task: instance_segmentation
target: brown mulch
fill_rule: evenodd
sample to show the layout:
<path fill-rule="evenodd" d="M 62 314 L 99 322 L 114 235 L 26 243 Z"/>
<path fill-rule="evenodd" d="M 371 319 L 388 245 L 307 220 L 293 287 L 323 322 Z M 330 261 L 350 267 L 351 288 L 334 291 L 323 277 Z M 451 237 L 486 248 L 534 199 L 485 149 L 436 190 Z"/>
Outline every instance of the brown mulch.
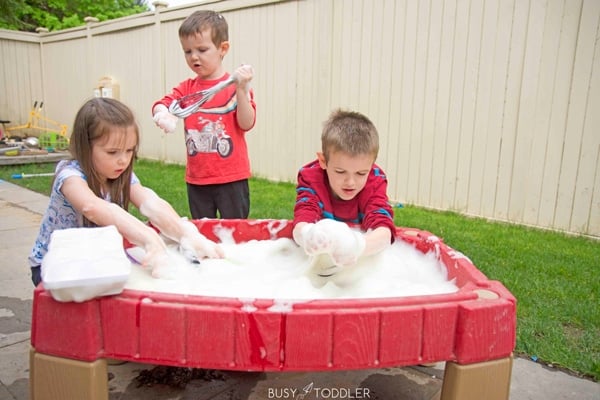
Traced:
<path fill-rule="evenodd" d="M 142 370 L 136 378 L 137 383 L 137 387 L 145 386 L 152 386 L 156 384 L 161 384 L 183 389 L 191 380 L 216 381 L 223 381 L 227 378 L 221 371 L 208 369 L 191 368 L 167 366 L 157 366 L 149 370 L 147 369 Z"/>

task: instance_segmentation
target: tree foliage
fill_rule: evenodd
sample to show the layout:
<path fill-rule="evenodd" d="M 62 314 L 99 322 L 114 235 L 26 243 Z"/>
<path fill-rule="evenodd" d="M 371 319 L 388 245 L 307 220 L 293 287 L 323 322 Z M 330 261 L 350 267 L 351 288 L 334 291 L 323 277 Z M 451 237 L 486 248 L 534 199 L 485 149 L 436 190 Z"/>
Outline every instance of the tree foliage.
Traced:
<path fill-rule="evenodd" d="M 59 30 L 84 25 L 84 18 L 89 16 L 97 18 L 101 21 L 113 19 L 143 12 L 150 10 L 145 0 L 0 0 L 0 28 L 33 32 L 39 27 L 46 28 L 51 31 Z"/>

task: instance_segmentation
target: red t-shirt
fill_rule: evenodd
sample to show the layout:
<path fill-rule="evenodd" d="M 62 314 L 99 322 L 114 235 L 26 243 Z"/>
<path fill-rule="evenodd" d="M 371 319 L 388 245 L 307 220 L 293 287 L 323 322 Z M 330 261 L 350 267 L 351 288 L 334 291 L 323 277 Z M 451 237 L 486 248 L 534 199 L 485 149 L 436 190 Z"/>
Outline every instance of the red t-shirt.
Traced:
<path fill-rule="evenodd" d="M 394 239 L 396 230 L 393 219 L 393 210 L 389 203 L 387 195 L 387 180 L 385 174 L 381 168 L 375 164 L 371 168 L 365 187 L 352 200 L 341 200 L 334 196 L 331 191 L 326 171 L 320 167 L 318 159 L 301 168 L 298 174 L 297 195 L 294 211 L 294 226 L 299 222 L 314 223 L 322 219 L 327 218 L 345 222 L 351 225 L 360 226 L 364 231 L 381 227 L 388 227 L 392 234 L 392 240 Z"/>
<path fill-rule="evenodd" d="M 247 144 L 245 138 L 246 132 L 239 127 L 236 120 L 237 108 L 236 92 L 235 85 L 230 85 L 217 94 L 196 112 L 184 119 L 185 142 L 187 151 L 186 176 L 186 182 L 197 185 L 222 184 L 250 178 L 251 174 Z M 227 79 L 230 74 L 225 74 L 222 78 L 215 80 L 188 79 L 180 83 L 172 92 L 153 104 L 152 109 L 158 104 L 163 104 L 168 108 L 173 101 L 187 95 L 210 88 L 219 82 Z M 249 94 L 252 107 L 256 110 L 252 89 Z"/>

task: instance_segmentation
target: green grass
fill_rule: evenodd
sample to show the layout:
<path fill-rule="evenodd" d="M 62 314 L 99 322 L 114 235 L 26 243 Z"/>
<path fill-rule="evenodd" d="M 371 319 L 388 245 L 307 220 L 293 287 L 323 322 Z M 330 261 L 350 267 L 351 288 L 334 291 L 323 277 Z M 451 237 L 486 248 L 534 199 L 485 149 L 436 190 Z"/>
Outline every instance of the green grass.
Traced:
<path fill-rule="evenodd" d="M 54 172 L 54 164 L 29 164 L 27 165 L 22 165 L 0 166 L 0 179 L 25 187 L 34 191 L 48 195 L 50 194 L 50 186 L 52 181 L 52 177 L 34 177 L 22 179 L 12 179 L 13 175 L 22 173 L 31 174 Z"/>
<path fill-rule="evenodd" d="M 413 227 L 428 231 L 443 239 L 445 243 L 467 255 L 488 278 L 502 282 L 517 299 L 517 338 L 516 353 L 525 356 L 536 356 L 541 361 L 596 380 L 600 380 L 600 285 L 600 241 L 537 229 L 467 217 L 451 212 L 439 212 L 409 206 L 395 209 L 395 221 L 398 226 Z M 184 178 L 184 167 L 141 160 L 136 163 L 136 172 L 145 185 L 152 188 L 162 197 L 169 201 L 180 214 L 189 216 Z M 294 185 L 290 183 L 275 183 L 253 177 L 250 181 L 251 205 L 250 218 L 292 219 L 295 196 Z M 51 178 L 41 177 L 13 180 L 10 175 L 17 173 L 36 173 L 52 171 L 53 165 L 0 166 L 0 178 L 48 195 Z"/>
<path fill-rule="evenodd" d="M 600 241 L 582 237 L 576 237 L 554 232 L 466 217 L 450 212 L 438 212 L 411 207 L 396 210 L 395 220 L 398 225 L 415 227 L 429 231 L 442 238 L 446 244 L 464 253 L 488 278 L 501 281 L 517 299 L 517 341 L 516 352 L 524 355 L 535 356 L 547 363 L 568 369 L 596 380 L 600 379 L 600 278 Z"/>

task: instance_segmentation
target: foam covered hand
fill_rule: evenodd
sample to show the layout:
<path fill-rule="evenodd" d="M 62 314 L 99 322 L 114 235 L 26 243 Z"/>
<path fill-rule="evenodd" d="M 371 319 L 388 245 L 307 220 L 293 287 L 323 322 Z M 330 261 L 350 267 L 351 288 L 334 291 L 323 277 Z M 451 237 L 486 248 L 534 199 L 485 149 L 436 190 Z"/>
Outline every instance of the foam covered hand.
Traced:
<path fill-rule="evenodd" d="M 153 119 L 157 126 L 161 128 L 165 133 L 172 133 L 175 131 L 179 118 L 176 116 L 170 113 L 166 110 L 159 110 L 154 114 Z"/>
<path fill-rule="evenodd" d="M 251 81 L 254 75 L 254 71 L 252 65 L 243 64 L 234 71 L 233 76 L 235 76 L 237 86 L 244 89 L 244 90 L 248 90 L 250 81 Z"/>
<path fill-rule="evenodd" d="M 150 243 L 144 246 L 145 253 L 141 263 L 144 266 L 150 269 L 153 277 L 155 278 L 174 279 L 171 275 L 170 260 L 164 245 L 158 245 L 155 243 Z"/>
<path fill-rule="evenodd" d="M 302 246 L 308 255 L 313 255 L 325 253 L 330 255 L 335 265 L 342 266 L 352 265 L 356 263 L 364 251 L 366 243 L 362 233 L 349 227 L 347 224 L 330 219 L 324 219 L 314 224 L 308 224 L 302 228 Z"/>
<path fill-rule="evenodd" d="M 200 233 L 194 224 L 186 219 L 182 219 L 180 222 L 184 233 L 179 242 L 180 250 L 186 258 L 193 260 L 198 260 L 204 258 L 224 258 L 224 251 L 220 245 L 210 240 Z"/>
<path fill-rule="evenodd" d="M 301 241 L 300 246 L 304 249 L 305 253 L 312 256 L 313 255 L 321 254 L 330 252 L 332 245 L 332 241 L 330 236 L 326 230 L 322 226 L 315 223 L 309 223 L 302 227 L 301 234 Z"/>

